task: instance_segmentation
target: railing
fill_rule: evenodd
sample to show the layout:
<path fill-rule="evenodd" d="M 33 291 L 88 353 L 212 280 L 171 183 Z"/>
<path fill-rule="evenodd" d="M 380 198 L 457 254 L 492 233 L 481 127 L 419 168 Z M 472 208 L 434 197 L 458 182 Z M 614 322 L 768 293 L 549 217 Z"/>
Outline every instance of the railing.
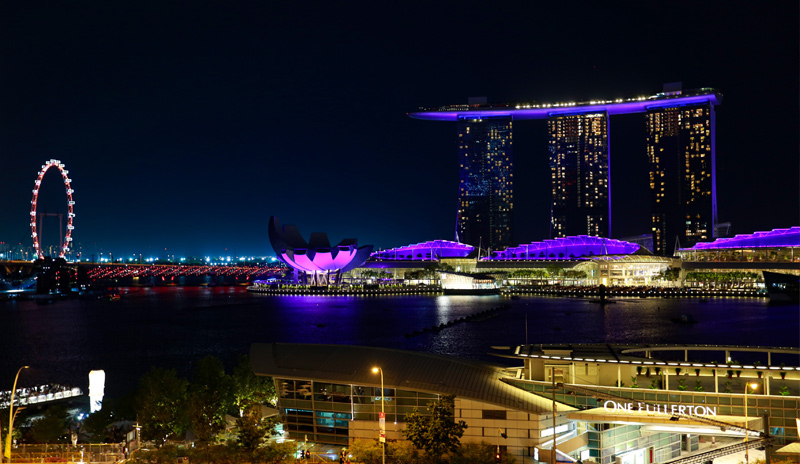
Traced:
<path fill-rule="evenodd" d="M 15 393 L 15 406 L 36 404 L 79 396 L 83 395 L 82 389 L 75 387 L 42 385 L 37 387 L 17 389 Z M 0 392 L 0 409 L 6 409 L 9 405 L 11 393 L 10 391 Z"/>
<path fill-rule="evenodd" d="M 759 448 L 767 446 L 770 439 L 757 439 L 746 442 L 741 442 L 726 446 L 721 447 L 713 450 L 684 457 L 677 458 L 665 462 L 664 464 L 700 464 L 713 461 L 714 459 L 743 451 L 746 449 Z"/>
<path fill-rule="evenodd" d="M 87 463 L 111 463 L 121 461 L 126 458 L 123 444 L 110 444 L 60 445 L 56 444 L 28 445 L 24 444 L 12 448 L 11 459 L 6 462 L 17 463 L 76 463 L 80 462 Z"/>

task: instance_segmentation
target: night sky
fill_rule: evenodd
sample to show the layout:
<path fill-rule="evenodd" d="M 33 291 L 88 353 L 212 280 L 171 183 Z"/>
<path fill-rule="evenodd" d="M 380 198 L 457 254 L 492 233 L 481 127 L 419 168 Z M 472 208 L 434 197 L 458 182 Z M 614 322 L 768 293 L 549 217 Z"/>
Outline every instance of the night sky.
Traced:
<path fill-rule="evenodd" d="M 800 225 L 799 14 L 797 1 L 735 2 L 417 2 L 136 1 L 0 2 L 0 241 L 30 244 L 29 209 L 36 174 L 47 159 L 60 159 L 69 169 L 75 191 L 75 242 L 85 253 L 200 255 L 271 255 L 267 234 L 268 219 L 273 214 L 304 232 L 327 231 L 333 243 L 348 236 L 384 248 L 435 239 L 453 239 L 458 175 L 456 124 L 414 120 L 405 115 L 421 107 L 465 103 L 470 96 L 487 96 L 490 102 L 550 102 L 621 98 L 656 94 L 666 82 L 682 81 L 684 89 L 715 87 L 725 96 L 717 111 L 717 173 L 719 220 L 732 222 L 734 234 Z M 611 118 L 611 181 L 613 237 L 647 233 L 649 209 L 643 115 Z M 549 173 L 545 121 L 515 122 L 516 242 L 547 239 L 549 228 Z M 58 176 L 49 172 L 42 188 L 40 208 L 66 212 L 66 198 Z"/>

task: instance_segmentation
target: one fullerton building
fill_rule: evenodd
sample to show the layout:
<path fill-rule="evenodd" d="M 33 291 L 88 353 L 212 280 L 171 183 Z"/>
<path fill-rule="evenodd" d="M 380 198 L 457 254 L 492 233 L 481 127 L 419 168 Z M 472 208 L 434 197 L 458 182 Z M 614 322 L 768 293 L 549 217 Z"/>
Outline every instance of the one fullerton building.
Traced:
<path fill-rule="evenodd" d="M 561 462 L 593 461 L 602 464 L 652 464 L 687 458 L 699 463 L 754 448 L 766 448 L 770 454 L 779 454 L 798 440 L 797 421 L 800 384 L 799 349 L 720 346 L 698 346 L 526 345 L 514 347 L 495 347 L 494 355 L 517 361 L 517 367 L 507 368 L 435 354 L 379 348 L 338 345 L 288 344 L 254 344 L 250 350 L 254 373 L 274 378 L 286 439 L 346 447 L 358 439 L 374 440 L 383 435 L 389 441 L 404 440 L 405 416 L 417 409 L 424 414 L 427 404 L 446 394 L 455 395 L 454 418 L 468 423 L 462 442 L 483 442 L 523 463 L 552 462 L 553 455 Z M 752 364 L 738 364 L 731 359 L 753 359 Z M 378 366 L 384 377 L 372 372 Z M 744 394 L 746 385 L 756 385 Z M 701 363 L 690 359 L 710 359 Z M 383 407 L 385 420 L 379 418 Z"/>

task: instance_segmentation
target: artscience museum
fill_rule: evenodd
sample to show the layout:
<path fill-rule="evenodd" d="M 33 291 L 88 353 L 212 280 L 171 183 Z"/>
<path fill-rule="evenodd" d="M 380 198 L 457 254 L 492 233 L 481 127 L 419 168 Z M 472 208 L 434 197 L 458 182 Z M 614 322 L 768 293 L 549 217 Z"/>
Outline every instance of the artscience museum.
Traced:
<path fill-rule="evenodd" d="M 269 224 L 269 238 L 277 257 L 282 261 L 295 270 L 299 281 L 312 286 L 326 286 L 340 282 L 342 274 L 363 264 L 367 259 L 372 251 L 372 245 L 358 247 L 357 239 L 345 239 L 335 246 L 331 246 L 327 234 L 319 232 L 312 233 L 308 242 L 302 237 L 297 227 L 293 225 L 281 225 L 277 217 L 271 216 Z"/>

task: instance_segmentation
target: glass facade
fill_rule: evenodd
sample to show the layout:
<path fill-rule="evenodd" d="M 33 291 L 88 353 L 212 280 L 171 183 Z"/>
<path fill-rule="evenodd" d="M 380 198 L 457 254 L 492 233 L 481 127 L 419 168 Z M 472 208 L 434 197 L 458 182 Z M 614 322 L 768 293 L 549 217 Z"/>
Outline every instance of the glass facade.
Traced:
<path fill-rule="evenodd" d="M 513 155 L 512 122 L 511 117 L 493 117 L 481 119 L 464 118 L 458 120 L 458 134 L 460 173 L 457 221 L 457 241 L 484 248 L 499 249 L 512 245 L 513 179 Z"/>
<path fill-rule="evenodd" d="M 381 409 L 381 389 L 368 386 L 330 383 L 305 380 L 276 378 L 275 382 L 279 397 L 279 404 L 285 419 L 285 429 L 291 439 L 347 445 L 350 425 L 353 420 L 366 421 L 377 423 Z M 425 412 L 428 403 L 438 399 L 438 395 L 405 390 L 384 388 L 384 405 L 387 421 L 402 422 L 405 416 L 418 408 L 421 413 Z"/>
<path fill-rule="evenodd" d="M 669 107 L 650 110 L 646 116 L 646 147 L 649 165 L 649 182 L 651 194 L 651 224 L 655 255 L 671 254 L 677 237 L 681 247 L 690 247 L 698 242 L 712 239 L 713 228 L 717 221 L 716 203 L 714 147 L 714 109 L 710 102 L 698 105 Z"/>
<path fill-rule="evenodd" d="M 591 389 L 596 392 L 627 400 L 665 404 L 674 404 L 715 407 L 718 416 L 745 416 L 743 394 L 662 390 L 607 387 L 596 386 Z M 796 419 L 800 410 L 800 403 L 797 396 L 759 395 L 750 394 L 748 398 L 748 415 L 752 418 L 768 416 L 770 435 L 777 439 L 780 444 L 799 440 Z M 602 408 L 604 400 L 567 389 L 555 395 L 556 401 L 581 409 Z M 548 398 L 552 395 L 549 382 L 540 382 L 521 380 L 507 380 L 514 386 Z"/>
<path fill-rule="evenodd" d="M 548 124 L 552 198 L 551 217 L 551 238 L 581 235 L 604 237 L 610 237 L 608 117 L 607 113 L 598 113 L 549 117 Z"/>

